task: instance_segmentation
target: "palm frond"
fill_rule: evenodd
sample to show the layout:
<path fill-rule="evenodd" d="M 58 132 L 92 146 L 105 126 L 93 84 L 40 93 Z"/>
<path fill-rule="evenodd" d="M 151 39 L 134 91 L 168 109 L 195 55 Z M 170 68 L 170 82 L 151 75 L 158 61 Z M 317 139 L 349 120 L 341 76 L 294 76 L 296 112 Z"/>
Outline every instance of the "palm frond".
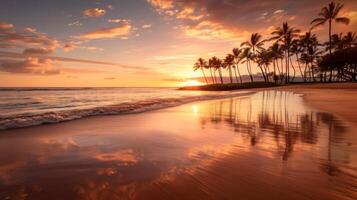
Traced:
<path fill-rule="evenodd" d="M 345 17 L 338 17 L 340 18 L 336 18 L 335 20 L 337 23 L 341 23 L 347 25 L 349 24 L 350 20 L 349 18 Z"/>
<path fill-rule="evenodd" d="M 313 20 L 310 22 L 311 25 L 317 23 L 322 23 L 320 22 L 324 23 L 328 20 L 324 18 L 317 18 Z"/>

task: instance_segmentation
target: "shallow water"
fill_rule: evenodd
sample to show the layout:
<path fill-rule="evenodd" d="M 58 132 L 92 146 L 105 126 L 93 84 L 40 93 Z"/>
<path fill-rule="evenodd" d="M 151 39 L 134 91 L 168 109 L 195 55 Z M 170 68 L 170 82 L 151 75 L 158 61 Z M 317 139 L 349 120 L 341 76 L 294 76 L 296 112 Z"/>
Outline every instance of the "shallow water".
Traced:
<path fill-rule="evenodd" d="M 42 124 L 62 122 L 92 116 L 141 112 L 178 105 L 199 100 L 212 99 L 235 96 L 246 92 L 228 91 L 220 91 L 216 92 L 208 91 L 190 91 L 178 90 L 175 88 L 0 88 L 0 130 L 38 125 Z"/>
<path fill-rule="evenodd" d="M 355 126 L 339 120 L 335 116 L 312 109 L 305 105 L 301 97 L 290 92 L 268 91 L 248 96 L 194 103 L 147 113 L 116 116 L 95 117 L 64 123 L 14 130 L 0 131 L 0 199 L 325 199 L 357 199 L 357 141 L 354 131 Z"/>

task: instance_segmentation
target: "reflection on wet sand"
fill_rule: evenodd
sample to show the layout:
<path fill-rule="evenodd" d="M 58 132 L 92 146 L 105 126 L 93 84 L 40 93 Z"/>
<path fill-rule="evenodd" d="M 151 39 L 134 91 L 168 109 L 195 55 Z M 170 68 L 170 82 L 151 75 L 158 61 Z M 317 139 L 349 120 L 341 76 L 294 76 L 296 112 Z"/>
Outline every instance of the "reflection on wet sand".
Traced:
<path fill-rule="evenodd" d="M 357 159 L 356 138 L 353 134 L 353 128 L 330 114 L 316 111 L 305 106 L 300 97 L 289 92 L 269 91 L 243 97 L 213 101 L 201 102 L 149 113 L 136 115 L 93 118 L 61 124 L 9 131 L 4 131 L 0 136 L 0 199 L 238 199 L 357 199 Z"/>

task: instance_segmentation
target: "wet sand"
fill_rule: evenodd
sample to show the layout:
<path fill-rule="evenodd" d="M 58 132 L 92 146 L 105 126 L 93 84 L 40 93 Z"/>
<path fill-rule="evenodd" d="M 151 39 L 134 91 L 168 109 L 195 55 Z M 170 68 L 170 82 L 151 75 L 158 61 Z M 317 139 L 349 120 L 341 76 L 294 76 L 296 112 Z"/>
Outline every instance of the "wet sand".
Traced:
<path fill-rule="evenodd" d="M 0 131 L 0 199 L 141 199 L 243 199 L 247 200 L 264 199 L 305 199 L 344 200 L 357 198 L 357 138 L 354 130 L 356 126 L 330 113 L 311 107 L 318 92 L 297 91 L 308 95 L 304 96 L 310 103 L 306 104 L 302 97 L 290 91 L 269 90 L 251 95 L 227 99 L 196 102 L 176 107 L 138 114 L 115 116 L 95 117 L 62 123 L 14 130 Z"/>
<path fill-rule="evenodd" d="M 350 122 L 357 124 L 357 83 L 330 83 L 326 84 L 319 84 L 303 85 L 299 85 L 284 87 L 277 88 L 277 90 L 281 90 L 281 89 L 297 93 L 304 94 L 304 98 L 308 104 L 315 108 L 328 112 L 333 113 L 338 116 Z"/>

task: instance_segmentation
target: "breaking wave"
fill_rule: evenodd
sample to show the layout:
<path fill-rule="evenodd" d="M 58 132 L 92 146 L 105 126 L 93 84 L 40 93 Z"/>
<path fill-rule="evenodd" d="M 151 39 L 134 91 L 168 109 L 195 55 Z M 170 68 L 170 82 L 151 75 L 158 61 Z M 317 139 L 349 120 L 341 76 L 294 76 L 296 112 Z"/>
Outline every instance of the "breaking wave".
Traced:
<path fill-rule="evenodd" d="M 62 111 L 47 112 L 38 114 L 25 114 L 17 115 L 6 117 L 0 117 L 0 130 L 4 130 L 9 129 L 26 127 L 44 124 L 56 123 L 78 119 L 92 116 L 111 115 L 126 114 L 137 113 L 154 110 L 170 107 L 176 106 L 196 101 L 235 97 L 237 96 L 250 94 L 253 92 L 232 92 L 234 93 L 222 94 L 209 94 L 198 96 L 194 96 L 175 98 L 160 98 L 144 100 L 139 101 L 131 103 L 122 103 L 115 105 L 83 109 L 66 110 Z"/>

